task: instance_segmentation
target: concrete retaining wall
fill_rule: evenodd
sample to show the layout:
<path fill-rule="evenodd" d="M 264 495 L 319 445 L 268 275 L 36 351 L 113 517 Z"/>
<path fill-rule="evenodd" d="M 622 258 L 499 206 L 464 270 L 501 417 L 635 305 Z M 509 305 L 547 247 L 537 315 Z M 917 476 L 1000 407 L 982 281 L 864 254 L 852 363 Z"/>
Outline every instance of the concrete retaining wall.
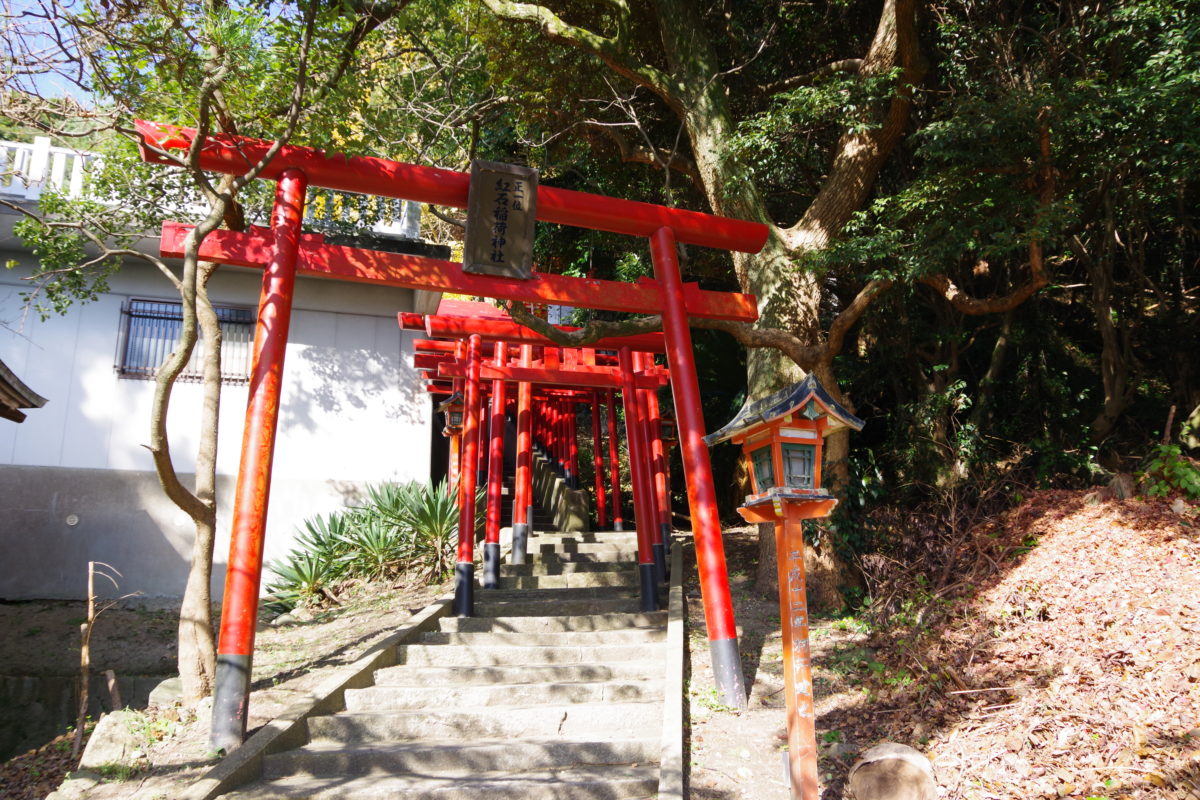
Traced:
<path fill-rule="evenodd" d="M 179 598 L 185 585 L 195 531 L 189 519 L 165 497 L 153 472 L 0 465 L 0 565 L 0 600 L 41 599 L 80 599 L 86 596 L 87 562 L 93 560 L 108 563 L 121 573 L 119 594 L 139 592 L 146 598 Z M 292 546 L 295 521 L 356 502 L 362 487 L 356 483 L 276 477 L 273 484 L 266 548 L 267 561 L 284 556 Z M 229 514 L 224 514 L 215 552 L 213 584 L 215 597 L 221 597 L 228 546 Z M 218 477 L 218 503 L 222 511 L 231 507 L 234 477 Z M 103 591 L 110 596 L 114 590 L 106 583 Z M 184 475 L 185 486 L 191 483 L 191 476 Z"/>
<path fill-rule="evenodd" d="M 73 676 L 0 676 L 0 761 L 40 746 L 74 726 L 79 709 L 78 678 Z M 151 690 L 169 675 L 153 676 L 118 676 L 118 686 L 123 704 L 136 708 L 145 708 Z M 89 714 L 96 720 L 100 714 L 113 710 L 104 677 L 96 674 L 89 685 Z"/>

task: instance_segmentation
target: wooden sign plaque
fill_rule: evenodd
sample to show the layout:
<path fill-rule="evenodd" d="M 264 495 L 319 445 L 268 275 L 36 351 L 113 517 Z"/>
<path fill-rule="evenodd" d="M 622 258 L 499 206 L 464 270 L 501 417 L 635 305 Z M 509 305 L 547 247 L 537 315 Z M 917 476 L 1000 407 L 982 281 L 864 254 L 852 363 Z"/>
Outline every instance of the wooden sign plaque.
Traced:
<path fill-rule="evenodd" d="M 534 168 L 477 160 L 471 163 L 463 262 L 464 272 L 529 280 L 532 276 L 533 243 L 538 179 L 538 171 Z"/>

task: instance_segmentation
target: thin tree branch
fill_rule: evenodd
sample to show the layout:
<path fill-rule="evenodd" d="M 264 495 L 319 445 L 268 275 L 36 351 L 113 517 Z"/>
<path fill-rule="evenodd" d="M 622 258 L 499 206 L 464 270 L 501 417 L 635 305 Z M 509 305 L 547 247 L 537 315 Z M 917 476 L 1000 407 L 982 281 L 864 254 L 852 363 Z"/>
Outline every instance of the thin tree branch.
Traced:
<path fill-rule="evenodd" d="M 702 179 L 694 161 L 676 152 L 663 154 L 656 148 L 652 149 L 648 146 L 639 146 L 622 135 L 617 128 L 624 125 L 633 123 L 609 124 L 589 119 L 583 125 L 596 129 L 617 147 L 622 161 L 626 163 L 639 163 L 669 169 L 686 176 L 698 187 L 703 188 Z"/>
<path fill-rule="evenodd" d="M 508 0 L 482 0 L 489 10 L 498 17 L 539 27 L 547 38 L 564 43 L 598 57 L 618 74 L 654 92 L 678 112 L 682 110 L 681 89 L 669 75 L 632 57 L 623 38 L 627 22 L 623 20 L 618 23 L 618 34 L 613 37 L 605 37 L 587 29 L 569 24 L 545 6 Z M 610 3 L 619 8 L 619 3 Z"/>
<path fill-rule="evenodd" d="M 605 338 L 627 336 L 658 331 L 662 329 L 661 316 L 655 315 L 616 321 L 592 320 L 581 328 L 571 331 L 561 329 L 533 314 L 524 303 L 516 301 L 501 301 L 501 305 L 513 320 L 558 344 L 571 347 L 585 347 Z"/>
<path fill-rule="evenodd" d="M 822 79 L 838 73 L 858 74 L 863 64 L 863 58 L 850 58 L 832 62 L 812 71 L 767 84 L 758 86 L 760 93 L 768 95 L 814 84 Z"/>
<path fill-rule="evenodd" d="M 845 337 L 854 324 L 862 317 L 877 295 L 893 286 L 893 280 L 870 280 L 859 292 L 849 305 L 838 314 L 831 323 L 826 344 L 826 357 L 831 358 L 839 354 L 844 344 Z"/>
<path fill-rule="evenodd" d="M 437 207 L 431 204 L 426 204 L 425 209 L 442 221 L 460 228 L 465 228 L 465 218 L 453 216 L 443 211 Z"/>
<path fill-rule="evenodd" d="M 725 331 L 746 348 L 770 348 L 778 350 L 791 359 L 804 370 L 810 372 L 821 362 L 827 349 L 825 344 L 807 345 L 798 337 L 786 331 L 772 328 L 758 328 L 749 323 L 727 320 L 703 318 L 692 318 L 690 322 L 691 327 Z"/>

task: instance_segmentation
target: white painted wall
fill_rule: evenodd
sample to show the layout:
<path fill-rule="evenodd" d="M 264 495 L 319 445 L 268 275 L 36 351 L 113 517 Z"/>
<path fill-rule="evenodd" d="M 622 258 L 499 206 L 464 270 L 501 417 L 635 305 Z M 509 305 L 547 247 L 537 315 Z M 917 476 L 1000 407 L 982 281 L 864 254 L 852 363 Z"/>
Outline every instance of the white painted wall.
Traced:
<path fill-rule="evenodd" d="M 399 331 L 395 313 L 412 309 L 412 291 L 300 278 L 291 321 L 267 535 L 267 559 L 282 556 L 289 548 L 294 527 L 306 517 L 351 503 L 364 483 L 386 480 L 425 480 L 429 476 L 431 405 L 411 364 L 413 334 Z M 154 382 L 119 377 L 114 370 L 123 304 L 129 297 L 171 299 L 175 290 L 155 269 L 130 264 L 110 280 L 110 291 L 95 302 L 75 306 L 63 317 L 21 320 L 20 277 L 28 272 L 29 257 L 15 250 L 9 237 L 0 236 L 0 260 L 18 259 L 23 266 L 0 274 L 0 358 L 33 390 L 49 400 L 42 409 L 31 409 L 21 425 L 0 420 L 0 465 L 147 472 L 153 468 L 146 444 Z M 193 470 L 202 386 L 181 382 L 173 392 L 169 423 L 172 454 L 180 473 Z M 237 473 L 247 387 L 227 386 L 223 389 L 218 458 L 218 474 L 233 477 Z M 190 530 L 185 517 L 156 491 L 141 491 L 136 499 L 183 560 L 190 553 Z M 214 303 L 256 307 L 261 272 L 225 267 L 214 277 L 209 290 Z M 221 503 L 216 561 L 223 565 L 228 546 L 229 509 Z M 52 516 L 75 514 L 86 523 L 88 507 L 51 509 Z M 0 519 L 0 551 L 4 550 L 4 523 Z M 120 539 L 122 531 L 95 532 Z M 14 596 L 14 590 L 5 593 L 0 576 L 0 596 Z"/>

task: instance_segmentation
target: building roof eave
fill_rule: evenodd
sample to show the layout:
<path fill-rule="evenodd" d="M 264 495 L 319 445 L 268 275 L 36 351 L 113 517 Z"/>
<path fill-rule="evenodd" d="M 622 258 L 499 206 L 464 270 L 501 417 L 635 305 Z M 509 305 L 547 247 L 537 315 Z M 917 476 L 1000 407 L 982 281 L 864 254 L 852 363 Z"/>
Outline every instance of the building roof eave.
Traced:
<path fill-rule="evenodd" d="M 0 416 L 18 422 L 24 421 L 25 415 L 18 409 L 27 408 L 40 408 L 48 401 L 34 392 L 15 375 L 4 363 L 0 360 Z"/>

